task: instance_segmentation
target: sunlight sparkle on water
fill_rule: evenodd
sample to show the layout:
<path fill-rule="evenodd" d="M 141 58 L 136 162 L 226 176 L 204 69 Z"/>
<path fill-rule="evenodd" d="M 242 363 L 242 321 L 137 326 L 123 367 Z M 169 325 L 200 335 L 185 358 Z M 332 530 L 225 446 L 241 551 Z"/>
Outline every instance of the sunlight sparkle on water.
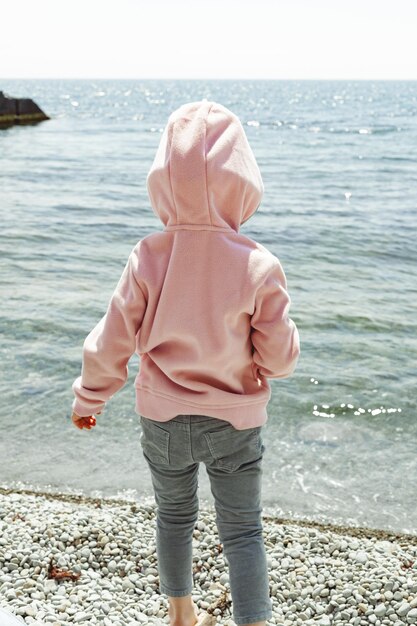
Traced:
<path fill-rule="evenodd" d="M 339 405 L 341 409 L 347 409 L 351 412 L 356 416 L 362 415 L 369 412 L 373 416 L 380 415 L 378 414 L 401 412 L 401 408 L 386 408 L 381 405 L 377 408 L 371 408 L 365 409 L 361 407 L 357 408 L 353 405 L 349 403 L 342 403 Z M 320 409 L 324 409 L 324 411 L 319 409 L 319 405 L 315 404 L 313 407 L 312 415 L 319 417 L 327 417 L 332 418 L 336 416 L 336 412 L 328 412 L 331 408 L 329 404 L 324 404 L 320 405 Z M 345 415 L 347 411 L 339 411 L 337 406 L 333 408 L 333 410 L 340 414 Z"/>

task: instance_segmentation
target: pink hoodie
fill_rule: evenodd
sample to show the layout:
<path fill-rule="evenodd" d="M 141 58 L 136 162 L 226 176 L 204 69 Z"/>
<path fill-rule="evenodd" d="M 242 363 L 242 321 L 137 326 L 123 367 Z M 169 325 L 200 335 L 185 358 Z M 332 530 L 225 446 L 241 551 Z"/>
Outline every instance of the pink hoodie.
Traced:
<path fill-rule="evenodd" d="M 290 303 L 285 275 L 278 258 L 262 245 L 239 233 L 239 227 L 255 213 L 261 201 L 264 189 L 261 174 L 239 118 L 225 107 L 215 102 L 205 100 L 184 104 L 170 115 L 147 179 L 147 187 L 154 212 L 164 224 L 164 229 L 142 238 L 133 249 L 103 317 L 84 341 L 82 372 L 72 385 L 75 397 L 72 410 L 82 417 L 101 411 L 106 402 L 127 380 L 129 359 L 135 351 L 140 357 L 140 368 L 135 380 L 137 414 L 161 422 L 167 421 L 179 414 L 207 415 L 229 421 L 237 430 L 263 425 L 268 418 L 266 408 L 272 392 L 267 378 L 286 378 L 294 371 L 300 352 L 298 329 L 288 315 Z"/>

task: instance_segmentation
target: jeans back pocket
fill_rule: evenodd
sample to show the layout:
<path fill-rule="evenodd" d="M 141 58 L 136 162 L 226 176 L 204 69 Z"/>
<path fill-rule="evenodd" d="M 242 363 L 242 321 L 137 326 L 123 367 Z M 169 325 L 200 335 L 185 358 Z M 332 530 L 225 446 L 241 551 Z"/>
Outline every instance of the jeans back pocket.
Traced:
<path fill-rule="evenodd" d="M 140 441 L 144 455 L 149 460 L 154 463 L 169 465 L 170 461 L 169 449 L 170 437 L 170 433 L 166 430 L 165 430 L 153 420 L 140 416 L 140 421 L 142 428 L 142 433 Z"/>
<path fill-rule="evenodd" d="M 218 467 L 230 472 L 236 471 L 242 465 L 259 460 L 262 456 L 264 448 L 262 444 L 261 433 L 261 426 L 242 430 L 236 429 L 232 426 L 223 429 L 205 433 L 205 438 L 210 452 Z"/>

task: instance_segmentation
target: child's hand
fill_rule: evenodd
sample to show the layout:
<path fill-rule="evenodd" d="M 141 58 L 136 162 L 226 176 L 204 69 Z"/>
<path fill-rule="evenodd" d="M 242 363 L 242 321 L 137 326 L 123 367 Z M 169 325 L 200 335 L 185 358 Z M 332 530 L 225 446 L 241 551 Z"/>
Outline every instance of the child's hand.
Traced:
<path fill-rule="evenodd" d="M 78 416 L 74 411 L 71 418 L 77 428 L 81 429 L 85 428 L 90 429 L 94 426 L 96 425 L 96 419 L 94 415 L 86 416 L 84 417 Z M 101 414 L 101 411 L 96 414 L 98 415 Z"/>

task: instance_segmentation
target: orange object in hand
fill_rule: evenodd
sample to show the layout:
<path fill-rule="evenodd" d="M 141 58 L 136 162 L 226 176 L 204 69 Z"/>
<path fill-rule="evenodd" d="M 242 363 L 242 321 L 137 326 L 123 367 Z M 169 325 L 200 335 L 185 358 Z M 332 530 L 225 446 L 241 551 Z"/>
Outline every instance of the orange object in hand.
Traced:
<path fill-rule="evenodd" d="M 94 415 L 87 416 L 81 417 L 83 416 L 78 416 L 74 411 L 71 417 L 71 418 L 76 427 L 80 429 L 86 428 L 89 429 L 94 426 L 96 425 L 96 419 Z M 101 412 L 98 412 L 97 415 L 101 414 Z"/>

